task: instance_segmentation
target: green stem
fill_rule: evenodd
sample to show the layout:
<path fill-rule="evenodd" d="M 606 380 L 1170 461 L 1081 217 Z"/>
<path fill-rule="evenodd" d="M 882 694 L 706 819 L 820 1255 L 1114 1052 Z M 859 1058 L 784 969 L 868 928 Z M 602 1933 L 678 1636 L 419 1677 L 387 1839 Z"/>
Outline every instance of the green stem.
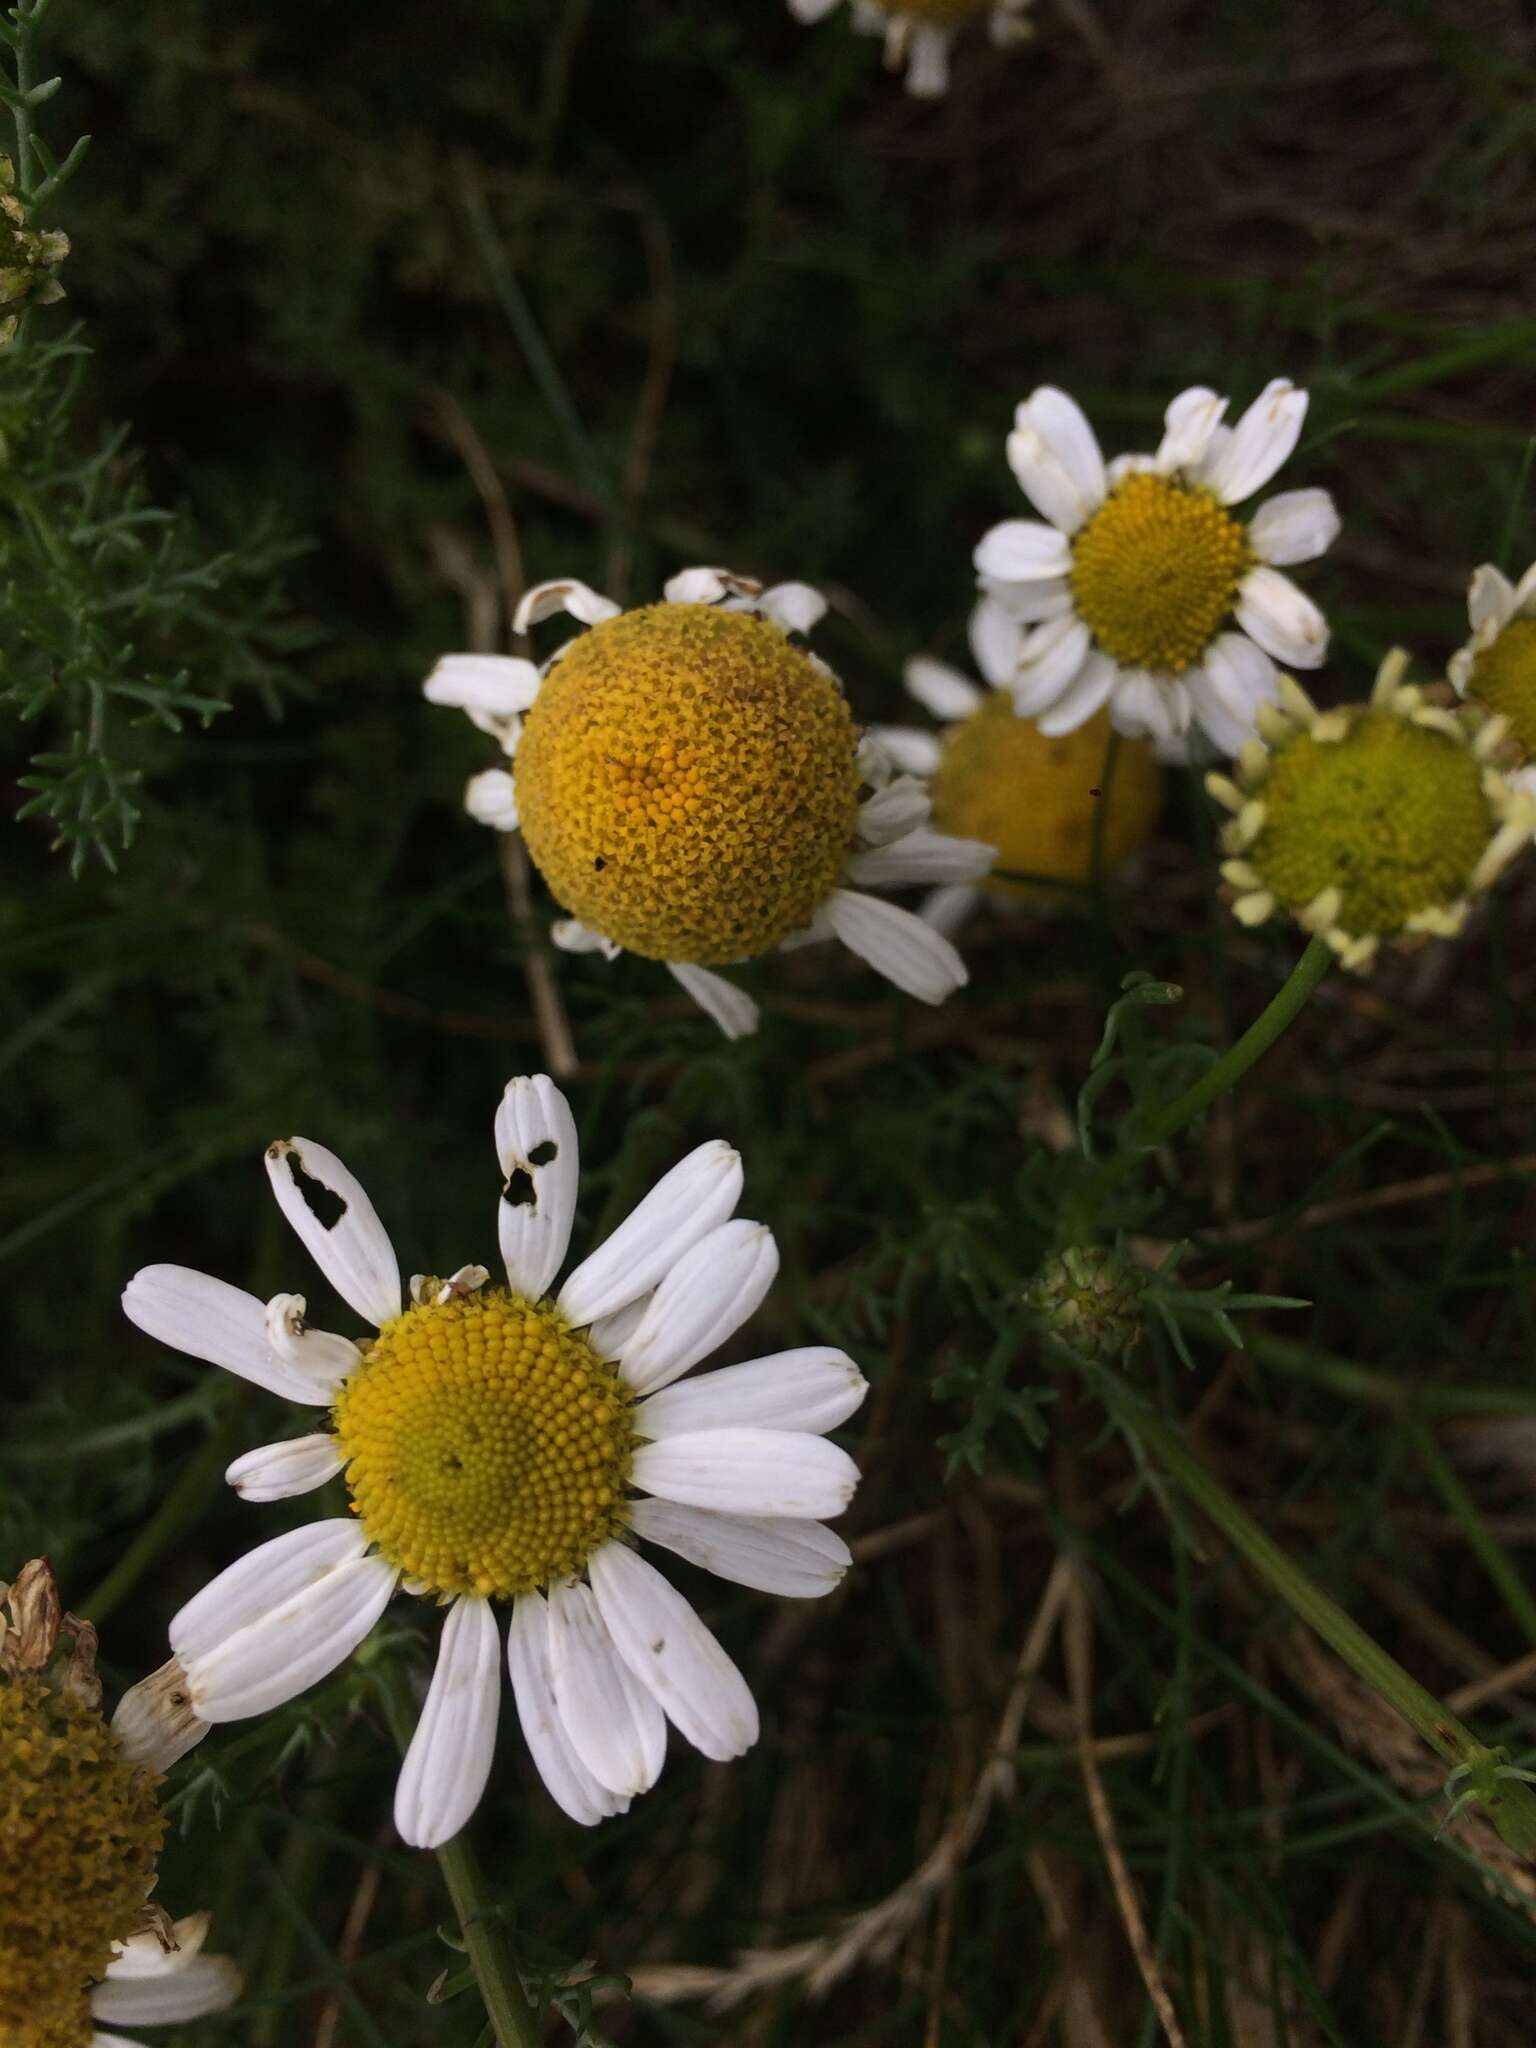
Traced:
<path fill-rule="evenodd" d="M 1334 955 L 1324 940 L 1314 936 L 1275 997 L 1236 1042 L 1193 1084 L 1165 1107 L 1132 1120 L 1129 1142 L 1090 1172 L 1063 1207 L 1062 1244 L 1091 1242 L 1097 1233 L 1099 1215 L 1106 1197 L 1144 1158 L 1184 1128 L 1241 1078 L 1278 1039 L 1302 1009 L 1333 963 Z"/>
<path fill-rule="evenodd" d="M 1351 1360 L 1260 1330 L 1245 1332 L 1246 1355 L 1266 1367 L 1344 1396 L 1410 1414 L 1501 1415 L 1536 1415 L 1536 1387 L 1434 1383 L 1360 1365 Z"/>
<path fill-rule="evenodd" d="M 1419 1457 L 1439 1495 L 1513 1617 L 1532 1645 L 1536 1645 L 1536 1602 L 1506 1550 L 1496 1538 L 1427 1427 L 1415 1421 L 1411 1427 Z"/>
<path fill-rule="evenodd" d="M 541 2034 L 538 2019 L 524 1992 L 506 1927 L 495 1915 L 467 1828 L 434 1851 L 459 1925 L 465 1948 L 498 2048 L 539 2048 Z M 382 1674 L 382 1690 L 390 1726 L 403 1753 L 413 1734 L 413 1712 L 397 1671 Z"/>
<path fill-rule="evenodd" d="M 1105 1376 L 1099 1384 L 1116 1419 L 1182 1489 L 1270 1587 L 1448 1764 L 1479 1772 L 1481 1784 L 1500 1757 L 1414 1679 L 1361 1628 L 1278 1547 L 1186 1446 L 1180 1436 L 1118 1382 Z M 1490 1814 L 1505 1839 L 1529 1843 L 1536 1831 L 1536 1802 L 1526 1784 L 1506 1778 L 1499 1780 L 1496 1809 L 1490 1799 Z"/>

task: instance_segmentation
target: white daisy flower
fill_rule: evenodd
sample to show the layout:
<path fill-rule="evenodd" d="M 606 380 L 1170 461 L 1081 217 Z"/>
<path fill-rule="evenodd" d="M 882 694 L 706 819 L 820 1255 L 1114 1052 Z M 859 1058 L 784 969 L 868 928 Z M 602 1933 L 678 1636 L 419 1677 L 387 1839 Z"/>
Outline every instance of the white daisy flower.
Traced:
<path fill-rule="evenodd" d="M 957 932 L 985 897 L 1059 907 L 1062 897 L 1047 886 L 1009 878 L 1024 874 L 1052 881 L 1087 883 L 1093 875 L 1096 832 L 1104 872 L 1115 870 L 1147 841 L 1162 803 L 1162 777 L 1152 748 L 1141 740 L 1127 740 L 1117 747 L 1106 813 L 1099 819 L 1112 732 L 1103 710 L 1068 732 L 1049 736 L 1015 711 L 1010 689 L 1016 628 L 994 599 L 984 597 L 970 616 L 970 641 L 975 660 L 990 687 L 982 688 L 962 671 L 928 655 L 915 656 L 905 666 L 907 694 L 940 722 L 941 732 L 912 727 L 875 727 L 873 735 L 900 769 L 929 785 L 937 829 L 995 844 L 998 872 L 976 882 L 954 882 L 931 892 L 921 915 L 949 934 Z"/>
<path fill-rule="evenodd" d="M 824 615 L 825 600 L 803 583 L 763 587 L 717 568 L 693 568 L 670 580 L 661 603 L 628 611 L 570 579 L 530 589 L 516 614 L 518 632 L 561 611 L 586 628 L 541 667 L 520 658 L 454 655 L 441 660 L 424 687 L 431 702 L 459 707 L 497 737 L 513 766 L 475 776 L 465 798 L 471 815 L 502 830 L 521 829 L 533 861 L 569 915 L 552 928 L 556 944 L 573 952 L 634 953 L 664 962 L 681 986 L 733 1039 L 757 1029 L 758 1007 L 715 967 L 834 937 L 910 996 L 937 1004 L 968 978 L 950 940 L 871 890 L 975 879 L 992 864 L 992 847 L 931 832 L 927 797 L 860 738 L 832 672 L 797 641 Z"/>
<path fill-rule="evenodd" d="M 1449 676 L 1460 695 L 1473 697 L 1506 722 L 1506 737 L 1520 749 L 1521 764 L 1510 778 L 1528 792 L 1536 793 L 1536 566 L 1534 562 L 1514 585 L 1492 564 L 1481 565 L 1472 575 L 1468 599 L 1470 638 L 1450 660 Z"/>
<path fill-rule="evenodd" d="M 1028 39 L 1034 32 L 1029 16 L 1034 0 L 851 0 L 854 29 L 884 38 L 886 67 L 895 70 L 905 68 L 907 92 L 917 97 L 941 97 L 949 85 L 949 49 L 956 33 L 967 22 L 985 17 L 992 42 L 999 47 L 1010 47 Z M 816 23 L 833 11 L 839 0 L 788 0 L 791 13 L 802 23 Z"/>
<path fill-rule="evenodd" d="M 103 1980 L 92 1989 L 89 2001 L 92 2020 L 133 2027 L 180 2024 L 224 2010 L 236 2001 L 242 1989 L 239 1970 L 229 1958 L 202 1954 L 211 1916 L 205 1912 L 183 1918 L 173 1924 L 175 1946 L 167 1950 L 158 1932 L 136 1934 L 118 1947 Z M 90 2037 L 90 2048 L 144 2048 L 136 2039 L 97 2027 Z"/>
<path fill-rule="evenodd" d="M 435 1672 L 398 1781 L 394 1818 L 406 1842 L 432 1848 L 456 1834 L 477 1806 L 491 1765 L 500 1702 L 501 1604 L 510 1608 L 504 1648 L 525 1739 L 551 1796 L 583 1825 L 624 1810 L 661 1772 L 667 1720 L 711 1759 L 740 1756 L 759 1735 L 757 1707 L 741 1674 L 688 1603 L 640 1553 L 635 1537 L 745 1586 L 794 1598 L 830 1592 L 850 1563 L 847 1545 L 823 1523 L 847 1507 L 859 1478 L 851 1458 L 824 1436 L 855 1412 L 867 1388 L 843 1352 L 815 1345 L 683 1379 L 754 1314 L 778 1270 L 772 1232 L 734 1214 L 743 1183 L 740 1157 L 720 1140 L 702 1145 L 660 1180 L 629 1217 L 553 1291 L 576 1218 L 579 1146 L 569 1105 L 547 1076 L 509 1082 L 493 1126 L 503 1181 L 497 1224 L 506 1287 L 472 1264 L 444 1281 L 416 1276 L 406 1300 L 393 1247 L 366 1193 L 334 1153 L 303 1138 L 274 1142 L 265 1163 L 279 1206 L 334 1289 L 378 1334 L 356 1342 L 307 1327 L 302 1297 L 281 1294 L 267 1304 L 207 1275 L 164 1264 L 138 1272 L 123 1295 L 127 1315 L 148 1334 L 299 1403 L 330 1410 L 326 1429 L 245 1453 L 226 1476 L 249 1500 L 268 1501 L 345 1479 L 352 1512 L 308 1523 L 266 1543 L 221 1573 L 174 1617 L 170 1634 L 196 1713 L 206 1722 L 235 1721 L 282 1705 L 337 1667 L 374 1627 L 398 1586 L 448 1607 Z"/>
<path fill-rule="evenodd" d="M 1324 554 L 1340 530 L 1331 495 L 1317 488 L 1285 492 L 1259 505 L 1245 523 L 1231 511 L 1272 478 L 1296 445 L 1308 405 L 1307 393 L 1276 378 L 1230 429 L 1221 422 L 1229 401 L 1202 387 L 1188 388 L 1171 403 L 1157 453 L 1125 455 L 1106 465 L 1093 429 L 1076 403 L 1063 391 L 1041 386 L 1018 409 L 1008 448 L 1009 466 L 1046 523 L 1009 519 L 985 534 L 974 555 L 980 585 L 1013 624 L 1011 686 L 1020 715 L 1036 717 L 1047 735 L 1071 730 L 1105 704 L 1118 731 L 1150 738 L 1166 760 L 1186 759 L 1191 731 L 1199 730 L 1224 754 L 1235 754 L 1254 733 L 1257 708 L 1277 698 L 1277 660 L 1292 668 L 1315 669 L 1326 659 L 1329 629 L 1319 609 L 1280 570 Z"/>

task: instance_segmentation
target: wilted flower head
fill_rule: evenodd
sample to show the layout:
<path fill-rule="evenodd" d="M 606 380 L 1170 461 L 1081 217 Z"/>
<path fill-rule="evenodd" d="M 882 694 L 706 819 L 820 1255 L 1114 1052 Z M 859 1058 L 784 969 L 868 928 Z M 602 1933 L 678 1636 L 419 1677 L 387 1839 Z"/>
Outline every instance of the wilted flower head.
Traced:
<path fill-rule="evenodd" d="M 1524 787 L 1536 793 L 1536 566 L 1534 562 L 1514 585 L 1492 564 L 1480 565 L 1471 579 L 1468 603 L 1471 637 L 1450 661 L 1449 674 L 1456 689 L 1505 721 L 1509 740 L 1520 761 L 1513 777 Z"/>
<path fill-rule="evenodd" d="M 195 1720 L 174 1674 L 161 1673 L 126 1695 L 110 1727 L 103 1715 L 94 1628 L 63 1610 L 48 1561 L 37 1558 L 0 1594 L 0 1716 L 0 2041 L 8 2048 L 122 2048 L 122 2037 L 93 2032 L 93 2019 L 132 2024 L 191 2018 L 221 2009 L 239 1996 L 240 1978 L 229 1960 L 199 1955 L 208 1924 L 206 1914 L 173 1923 L 150 1899 L 165 1828 L 157 1774 L 206 1732 Z"/>
<path fill-rule="evenodd" d="M 519 631 L 562 611 L 589 629 L 566 641 L 542 668 L 525 659 L 447 656 L 425 684 L 430 701 L 459 707 L 497 738 L 514 765 L 473 779 L 466 800 L 472 815 L 505 831 L 520 826 L 533 861 L 570 916 L 554 927 L 555 942 L 571 951 L 632 952 L 661 962 L 731 1037 L 756 1028 L 757 1007 L 715 967 L 835 937 L 907 993 L 936 1004 L 967 980 L 963 963 L 947 938 L 871 890 L 975 877 L 992 865 L 993 849 L 930 832 L 928 795 L 859 735 L 832 672 L 798 640 L 825 612 L 824 600 L 804 584 L 761 585 L 706 567 L 673 577 L 661 603 L 627 611 L 575 581 L 544 584 L 527 593 L 518 614 Z"/>
<path fill-rule="evenodd" d="M 37 230 L 29 225 L 26 210 L 15 189 L 15 169 L 9 156 L 0 155 L 0 347 L 9 342 L 16 332 L 20 312 L 28 301 L 41 305 L 55 302 L 65 296 L 55 272 L 69 252 L 69 240 L 63 233 Z"/>
<path fill-rule="evenodd" d="M 1369 968 L 1383 940 L 1409 946 L 1461 931 L 1473 896 L 1490 885 L 1530 836 L 1536 821 L 1536 799 L 1516 787 L 1496 763 L 1506 726 L 1469 705 L 1453 710 L 1403 680 L 1409 658 L 1399 650 L 1383 661 L 1371 698 L 1322 713 L 1292 678 L 1281 678 L 1281 704 L 1260 709 L 1262 739 L 1242 749 L 1233 778 L 1212 773 L 1206 787 L 1233 816 L 1223 831 L 1224 877 L 1235 890 L 1234 913 L 1245 924 L 1258 925 L 1281 910 L 1328 943 L 1348 969 Z"/>

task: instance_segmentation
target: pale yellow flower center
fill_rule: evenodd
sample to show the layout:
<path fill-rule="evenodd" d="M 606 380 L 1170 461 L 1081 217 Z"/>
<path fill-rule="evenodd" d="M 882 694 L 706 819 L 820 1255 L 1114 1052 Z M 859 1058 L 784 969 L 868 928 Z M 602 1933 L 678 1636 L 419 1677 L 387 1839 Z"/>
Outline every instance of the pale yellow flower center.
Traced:
<path fill-rule="evenodd" d="M 613 1367 L 548 1303 L 534 1303 L 500 1288 L 412 1308 L 383 1328 L 361 1366 L 338 1390 L 333 1417 L 354 1508 L 371 1542 L 387 1561 L 434 1593 L 508 1597 L 572 1576 L 620 1529 L 633 1441 L 629 1396 Z"/>
<path fill-rule="evenodd" d="M 1294 909 L 1307 907 L 1325 889 L 1339 888 L 1343 905 L 1334 923 L 1355 938 L 1399 933 L 1416 914 L 1456 903 L 1468 893 L 1471 876 L 1497 828 L 1483 786 L 1481 765 L 1465 742 L 1383 711 L 1367 710 L 1356 719 L 1345 739 L 1321 742 L 1304 733 L 1277 750 L 1260 792 L 1265 811 L 1263 827 L 1244 857 L 1278 901 Z"/>
<path fill-rule="evenodd" d="M 1178 675 L 1200 659 L 1233 608 L 1240 580 L 1254 562 L 1246 531 L 1211 492 L 1148 473 L 1133 472 L 1122 479 L 1073 539 L 1070 581 L 1075 608 L 1101 649 L 1125 666 Z"/>
<path fill-rule="evenodd" d="M 1536 618 L 1518 616 L 1505 626 L 1494 641 L 1476 657 L 1469 690 L 1493 712 L 1508 719 L 1511 737 L 1517 742 L 1528 760 L 1536 759 Z"/>
<path fill-rule="evenodd" d="M 777 628 L 750 614 L 694 604 L 661 604 L 620 615 L 582 634 L 552 668 L 526 721 L 514 769 L 521 824 L 531 854 L 560 904 L 589 927 L 641 956 L 712 965 L 757 955 L 804 926 L 835 887 L 852 844 L 858 789 L 855 728 L 837 685 Z"/>
<path fill-rule="evenodd" d="M 1068 734 L 1048 739 L 1033 721 L 1019 718 L 1006 691 L 992 691 L 979 708 L 948 731 L 933 786 L 935 827 L 944 832 L 997 845 L 1000 869 L 1071 881 L 1087 881 L 1091 876 L 1095 825 L 1111 732 L 1108 714 L 1101 712 Z M 1142 740 L 1123 739 L 1118 747 L 1108 805 L 1099 828 L 1103 869 L 1111 871 L 1147 840 L 1161 802 L 1161 774 L 1151 748 Z M 1022 897 L 1058 895 L 990 877 L 981 885 L 998 893 Z"/>

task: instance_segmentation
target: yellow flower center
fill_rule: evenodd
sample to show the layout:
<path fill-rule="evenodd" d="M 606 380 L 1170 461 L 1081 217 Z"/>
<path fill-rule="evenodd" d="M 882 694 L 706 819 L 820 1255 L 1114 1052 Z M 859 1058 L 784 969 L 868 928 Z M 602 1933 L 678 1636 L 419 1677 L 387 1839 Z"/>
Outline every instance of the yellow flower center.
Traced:
<path fill-rule="evenodd" d="M 754 956 L 805 925 L 835 887 L 851 845 L 857 801 L 856 732 L 836 685 L 776 628 L 749 614 L 687 604 L 663 604 L 626 613 L 590 629 L 553 665 L 527 718 L 516 760 L 516 793 L 528 849 L 560 904 L 591 928 L 643 957 L 708 965 Z"/>
<path fill-rule="evenodd" d="M 1475 659 L 1470 689 L 1490 710 L 1508 719 L 1512 738 L 1520 745 L 1527 759 L 1536 759 L 1536 618 L 1517 617 L 1504 627 L 1496 639 Z"/>
<path fill-rule="evenodd" d="M 1343 740 L 1323 743 L 1303 734 L 1277 750 L 1259 794 L 1266 810 L 1262 829 L 1244 857 L 1279 901 L 1295 910 L 1306 907 L 1323 890 L 1336 886 L 1343 896 L 1337 925 L 1357 938 L 1399 932 L 1416 913 L 1455 903 L 1467 893 L 1471 875 L 1495 831 L 1478 761 L 1467 745 L 1444 732 L 1419 727 L 1385 711 L 1363 710 Z"/>
<path fill-rule="evenodd" d="M 1245 529 L 1210 492 L 1147 473 L 1132 473 L 1121 480 L 1073 540 L 1070 580 L 1076 610 L 1100 647 L 1122 665 L 1178 675 L 1201 657 L 1234 605 L 1239 581 L 1254 562 Z"/>
<path fill-rule="evenodd" d="M 998 689 L 947 734 L 933 786 L 935 827 L 944 832 L 997 845 L 1000 869 L 1073 881 L 1087 881 L 1092 874 L 1093 838 L 1111 733 L 1108 715 L 1103 711 L 1070 733 L 1050 739 L 1015 712 L 1009 694 Z M 1103 868 L 1111 871 L 1146 841 L 1161 805 L 1162 779 L 1153 751 L 1144 740 L 1121 739 L 1100 834 Z M 1012 897 L 1059 900 L 1059 892 L 1038 890 L 1017 882 L 988 878 L 981 886 Z"/>
<path fill-rule="evenodd" d="M 91 2039 L 87 1987 L 104 1976 L 115 1944 L 134 1932 L 149 1894 L 165 1829 L 153 1774 L 124 1760 L 100 1710 L 38 1676 L 0 1677 L 0 2042 L 7 2048 L 80 2048 Z"/>
<path fill-rule="evenodd" d="M 632 1450 L 630 1398 L 617 1374 L 555 1310 L 498 1288 L 412 1309 L 384 1327 L 360 1367 L 341 1386 L 332 1413 L 355 1509 L 371 1541 L 390 1563 L 437 1594 L 509 1597 L 572 1575 L 622 1526 L 624 1492 Z"/>

